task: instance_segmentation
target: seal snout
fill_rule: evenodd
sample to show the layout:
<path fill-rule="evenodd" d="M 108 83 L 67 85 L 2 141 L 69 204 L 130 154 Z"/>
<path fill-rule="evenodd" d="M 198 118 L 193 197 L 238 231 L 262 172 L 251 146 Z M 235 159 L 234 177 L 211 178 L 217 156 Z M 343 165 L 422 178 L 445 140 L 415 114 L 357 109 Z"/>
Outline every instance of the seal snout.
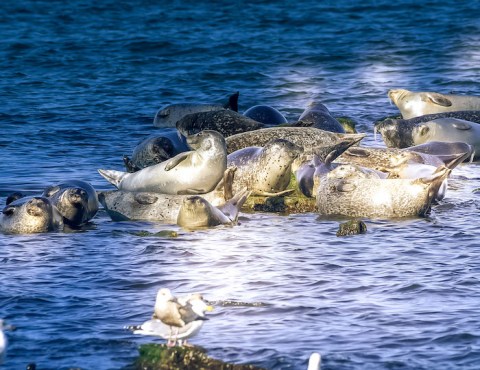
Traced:
<path fill-rule="evenodd" d="M 89 201 L 88 200 L 88 196 L 85 190 L 81 189 L 70 189 L 68 193 L 68 197 L 71 203 L 74 204 L 78 204 Z"/>
<path fill-rule="evenodd" d="M 46 209 L 46 203 L 41 199 L 35 198 L 31 200 L 30 200 L 26 208 L 27 208 L 27 213 L 32 216 L 41 216 Z"/>

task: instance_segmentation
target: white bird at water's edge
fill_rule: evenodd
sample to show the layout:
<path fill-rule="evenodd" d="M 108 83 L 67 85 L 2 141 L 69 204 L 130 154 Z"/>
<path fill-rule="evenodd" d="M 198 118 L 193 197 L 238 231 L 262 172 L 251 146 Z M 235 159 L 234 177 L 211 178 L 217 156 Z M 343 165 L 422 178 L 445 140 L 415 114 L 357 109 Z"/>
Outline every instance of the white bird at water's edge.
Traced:
<path fill-rule="evenodd" d="M 13 326 L 9 325 L 5 325 L 4 320 L 0 318 L 0 365 L 2 364 L 6 351 L 8 342 L 3 330 L 12 330 L 16 329 Z"/>
<path fill-rule="evenodd" d="M 307 370 L 320 370 L 321 364 L 321 356 L 319 353 L 315 352 L 313 352 L 310 356 Z"/>

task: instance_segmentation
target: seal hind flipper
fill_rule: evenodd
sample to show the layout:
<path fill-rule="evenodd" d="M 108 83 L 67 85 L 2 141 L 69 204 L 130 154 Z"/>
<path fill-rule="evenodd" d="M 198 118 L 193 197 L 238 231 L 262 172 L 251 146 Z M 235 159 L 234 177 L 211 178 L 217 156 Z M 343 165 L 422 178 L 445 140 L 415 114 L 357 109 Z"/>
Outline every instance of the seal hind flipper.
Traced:
<path fill-rule="evenodd" d="M 118 188 L 123 179 L 129 174 L 124 172 L 113 170 L 108 170 L 98 169 L 99 174 L 116 187 Z"/>
<path fill-rule="evenodd" d="M 233 222 L 237 222 L 239 212 L 245 202 L 252 193 L 245 187 L 236 194 L 231 199 L 220 206 L 216 207 L 223 213 Z"/>
<path fill-rule="evenodd" d="M 238 112 L 238 104 L 239 92 L 237 90 L 237 92 L 233 94 L 229 97 L 228 104 L 227 102 L 224 106 L 225 109 L 229 109 L 233 111 Z"/>
<path fill-rule="evenodd" d="M 51 197 L 61 189 L 59 186 L 55 185 L 51 186 L 46 187 L 43 193 L 43 196 L 47 197 Z"/>
<path fill-rule="evenodd" d="M 171 170 L 187 158 L 192 152 L 190 151 L 186 152 L 184 152 L 179 154 L 170 160 L 169 161 L 165 166 L 164 170 L 167 171 Z"/>
<path fill-rule="evenodd" d="M 466 152 L 465 153 L 461 153 L 449 161 L 447 162 L 445 162 L 445 167 L 450 168 L 448 169 L 453 169 L 465 160 L 470 156 L 470 153 Z"/>

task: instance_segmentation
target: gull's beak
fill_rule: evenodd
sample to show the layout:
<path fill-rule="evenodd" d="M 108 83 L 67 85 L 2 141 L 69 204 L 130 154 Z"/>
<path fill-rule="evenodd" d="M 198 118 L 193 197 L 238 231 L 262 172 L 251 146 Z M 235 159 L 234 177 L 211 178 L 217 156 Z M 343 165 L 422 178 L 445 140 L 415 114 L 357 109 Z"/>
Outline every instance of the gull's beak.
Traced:
<path fill-rule="evenodd" d="M 209 304 L 206 308 L 206 311 L 210 312 L 214 310 L 214 307 L 210 305 Z"/>

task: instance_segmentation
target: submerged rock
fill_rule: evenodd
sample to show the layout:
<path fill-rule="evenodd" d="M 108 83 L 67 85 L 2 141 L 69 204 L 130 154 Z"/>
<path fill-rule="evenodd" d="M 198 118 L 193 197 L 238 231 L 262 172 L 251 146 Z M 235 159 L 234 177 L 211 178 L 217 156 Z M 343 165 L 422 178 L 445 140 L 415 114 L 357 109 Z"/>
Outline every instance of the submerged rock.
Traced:
<path fill-rule="evenodd" d="M 205 350 L 198 347 L 167 347 L 166 345 L 150 344 L 146 344 L 139 347 L 140 355 L 135 362 L 133 369 L 138 370 L 216 370 L 263 370 L 265 369 L 252 365 L 234 364 L 228 363 L 212 358 L 207 355 Z"/>
<path fill-rule="evenodd" d="M 361 234 L 366 234 L 367 230 L 366 224 L 362 221 L 356 220 L 352 220 L 347 222 L 346 222 L 339 225 L 339 228 L 336 234 L 337 237 L 342 236 Z"/>

